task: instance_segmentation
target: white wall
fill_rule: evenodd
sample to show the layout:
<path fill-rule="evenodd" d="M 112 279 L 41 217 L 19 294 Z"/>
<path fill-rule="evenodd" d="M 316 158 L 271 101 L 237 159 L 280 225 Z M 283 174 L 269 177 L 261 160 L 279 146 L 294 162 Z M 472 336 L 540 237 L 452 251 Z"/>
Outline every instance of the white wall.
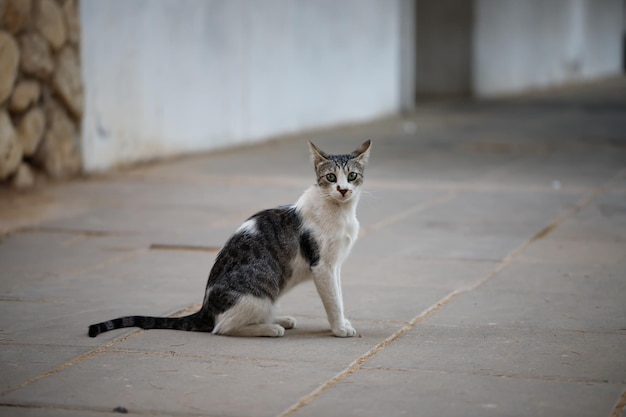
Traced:
<path fill-rule="evenodd" d="M 620 73 L 622 56 L 623 0 L 476 0 L 474 36 L 474 61 L 473 66 L 474 90 L 478 97 L 557 85 L 562 83 L 596 78 Z"/>
<path fill-rule="evenodd" d="M 299 1 L 275 0 L 81 0 L 83 76 L 86 90 L 86 110 L 83 122 L 83 155 L 87 171 L 103 170 L 116 165 L 163 156 L 205 150 L 314 127 L 362 120 L 397 112 L 400 107 L 400 0 L 331 0 Z"/>

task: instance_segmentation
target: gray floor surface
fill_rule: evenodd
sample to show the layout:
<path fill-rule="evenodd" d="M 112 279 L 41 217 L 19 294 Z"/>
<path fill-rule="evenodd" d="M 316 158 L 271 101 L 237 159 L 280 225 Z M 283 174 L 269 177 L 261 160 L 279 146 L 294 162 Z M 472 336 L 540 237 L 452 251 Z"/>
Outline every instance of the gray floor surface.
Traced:
<path fill-rule="evenodd" d="M 32 193 L 0 192 L 0 416 L 105 416 L 121 405 L 132 415 L 187 416 L 626 416 L 626 80 L 622 78 L 580 87 L 490 101 L 456 101 L 420 105 L 414 114 L 350 127 L 315 132 L 310 138 L 330 153 L 346 153 L 368 138 L 374 142 L 358 213 L 362 233 L 343 269 L 345 307 L 358 336 L 344 339 L 332 337 L 314 286 L 306 282 L 281 299 L 281 311 L 298 318 L 298 326 L 281 338 L 234 338 L 173 331 L 116 330 L 91 339 L 86 334 L 88 324 L 128 314 L 168 315 L 198 307 L 216 251 L 244 219 L 261 209 L 294 202 L 314 179 L 304 135 L 253 146 L 178 159 L 49 186 Z"/>

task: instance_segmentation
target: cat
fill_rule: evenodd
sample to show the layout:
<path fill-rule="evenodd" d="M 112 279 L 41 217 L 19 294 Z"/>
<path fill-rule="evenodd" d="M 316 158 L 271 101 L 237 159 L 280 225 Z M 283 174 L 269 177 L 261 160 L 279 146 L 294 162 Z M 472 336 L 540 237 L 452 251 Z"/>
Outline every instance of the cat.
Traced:
<path fill-rule="evenodd" d="M 110 330 L 129 327 L 139 327 L 145 329 L 170 329 L 208 332 L 221 335 L 279 337 L 297 324 L 293 317 L 274 317 L 274 304 L 286 292 L 298 284 L 312 279 L 324 306 L 332 334 L 338 337 L 352 337 L 357 333 L 344 314 L 340 269 L 358 236 L 359 224 L 356 218 L 356 209 L 364 178 L 364 168 L 369 158 L 371 141 L 367 140 L 351 154 L 331 155 L 320 150 L 310 141 L 309 146 L 316 177 L 316 184 L 307 189 L 294 204 L 261 211 L 248 218 L 233 234 L 218 254 L 209 275 L 202 306 L 198 312 L 180 318 L 164 317 L 130 316 L 91 325 L 88 334 L 91 338 Z"/>

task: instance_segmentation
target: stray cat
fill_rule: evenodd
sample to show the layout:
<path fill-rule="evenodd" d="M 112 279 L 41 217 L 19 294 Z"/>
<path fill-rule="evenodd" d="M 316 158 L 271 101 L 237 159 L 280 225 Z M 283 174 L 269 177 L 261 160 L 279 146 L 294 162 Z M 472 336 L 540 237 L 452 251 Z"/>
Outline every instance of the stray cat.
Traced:
<path fill-rule="evenodd" d="M 368 160 L 371 143 L 369 139 L 351 154 L 331 155 L 324 153 L 309 141 L 309 145 L 316 176 L 316 184 L 307 189 L 294 205 L 283 206 L 258 212 L 243 223 L 233 234 L 218 254 L 209 275 L 203 304 L 199 312 L 180 318 L 133 316 L 120 318 L 89 326 L 89 336 L 94 337 L 101 333 L 118 328 L 135 327 L 146 329 L 169 329 L 210 332 L 223 335 L 281 337 L 286 329 L 295 328 L 296 320 L 290 317 L 273 317 L 274 304 L 287 290 L 304 281 L 312 279 L 322 300 L 332 332 L 336 337 L 352 337 L 357 333 L 344 315 L 340 273 L 340 269 L 358 236 L 359 224 L 356 218 L 356 209 L 363 180 L 364 167 Z"/>

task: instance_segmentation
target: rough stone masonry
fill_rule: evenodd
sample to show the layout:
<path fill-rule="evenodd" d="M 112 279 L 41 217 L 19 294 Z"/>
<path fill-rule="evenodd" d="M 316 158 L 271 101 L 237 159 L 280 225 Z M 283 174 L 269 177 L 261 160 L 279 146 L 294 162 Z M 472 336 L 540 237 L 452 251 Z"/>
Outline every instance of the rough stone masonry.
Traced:
<path fill-rule="evenodd" d="M 46 177 L 56 179 L 74 176 L 81 171 L 81 157 L 79 145 L 80 124 L 83 112 L 83 89 L 80 71 L 80 58 L 79 54 L 80 28 L 78 13 L 78 0 L 0 0 L 0 184 L 9 184 L 16 188 L 31 188 L 37 181 Z"/>

